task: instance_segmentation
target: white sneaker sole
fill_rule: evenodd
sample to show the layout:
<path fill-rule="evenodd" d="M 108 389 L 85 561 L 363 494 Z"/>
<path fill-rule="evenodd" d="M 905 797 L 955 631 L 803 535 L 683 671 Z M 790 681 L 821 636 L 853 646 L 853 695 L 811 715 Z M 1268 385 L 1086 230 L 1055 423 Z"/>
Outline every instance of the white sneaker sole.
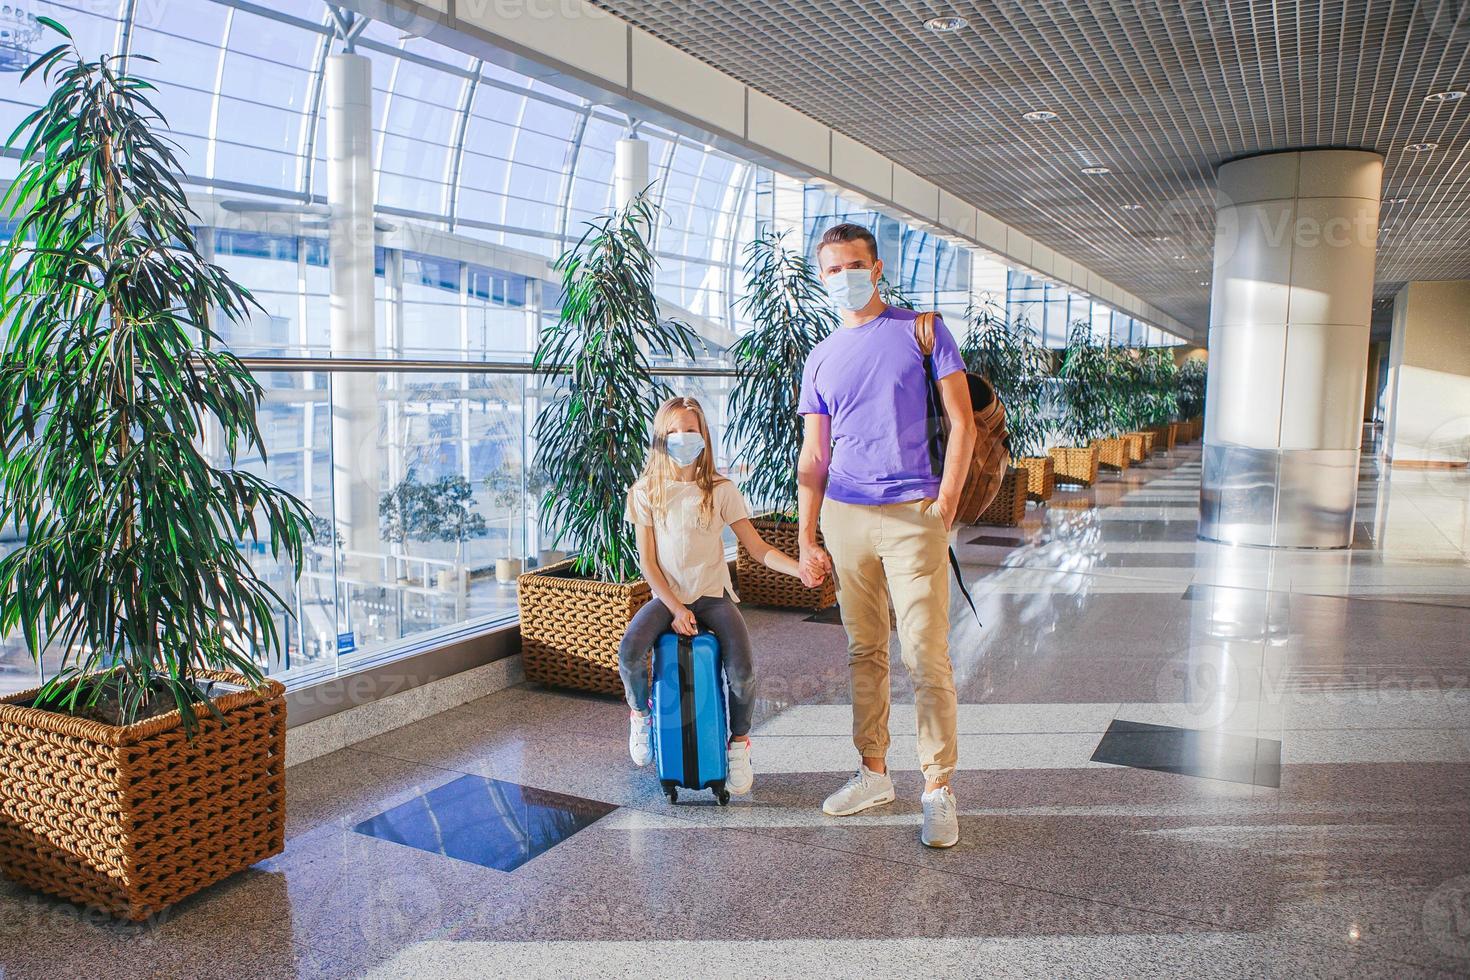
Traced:
<path fill-rule="evenodd" d="M 891 790 L 850 808 L 842 811 L 830 809 L 825 801 L 822 808 L 823 813 L 829 816 L 842 817 L 853 815 L 874 807 L 891 803 L 895 801 L 895 793 Z"/>
<path fill-rule="evenodd" d="M 951 841 L 947 842 L 932 842 L 925 840 L 921 837 L 921 842 L 924 846 L 935 849 L 946 849 L 955 846 L 958 842 L 958 837 Z"/>

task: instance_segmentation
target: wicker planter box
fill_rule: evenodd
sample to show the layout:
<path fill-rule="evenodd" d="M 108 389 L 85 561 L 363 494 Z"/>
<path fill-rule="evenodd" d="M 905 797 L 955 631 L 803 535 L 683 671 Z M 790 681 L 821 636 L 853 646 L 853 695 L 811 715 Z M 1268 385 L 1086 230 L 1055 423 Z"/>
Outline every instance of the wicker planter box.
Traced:
<path fill-rule="evenodd" d="M 1026 478 L 1028 499 L 1040 502 L 1048 501 L 1055 491 L 1056 469 L 1052 455 L 1038 457 L 1023 457 L 1015 460 L 1015 465 L 1022 470 Z"/>
<path fill-rule="evenodd" d="M 284 686 L 272 679 L 260 689 L 222 694 L 213 700 L 226 722 L 201 709 L 195 738 L 186 738 L 178 711 L 122 727 L 25 706 L 35 690 L 0 699 L 0 871 L 27 887 L 134 921 L 142 921 L 189 896 L 284 849 L 286 704 Z M 245 685 L 241 675 L 200 671 L 200 678 Z"/>
<path fill-rule="evenodd" d="M 1148 458 L 1147 441 L 1151 438 L 1142 432 L 1129 432 L 1122 434 L 1121 438 L 1126 445 L 1130 463 L 1143 461 Z"/>
<path fill-rule="evenodd" d="M 1099 451 L 1099 464 L 1121 470 L 1127 469 L 1132 461 L 1127 440 L 1119 437 L 1094 440 L 1094 445 Z"/>
<path fill-rule="evenodd" d="M 623 690 L 618 669 L 618 646 L 633 616 L 653 596 L 649 585 L 641 580 L 621 585 L 571 576 L 571 559 L 522 574 L 517 580 L 523 669 L 527 680 L 549 685 L 608 694 L 621 694 Z"/>
<path fill-rule="evenodd" d="M 800 580 L 773 570 L 754 560 L 741 544 L 737 556 L 737 590 L 743 603 L 764 606 L 821 610 L 836 605 L 835 577 L 828 575 L 821 586 L 811 589 L 803 586 Z M 753 524 L 764 540 L 793 559 L 799 559 L 799 526 L 796 522 L 776 520 L 770 513 L 752 519 Z M 822 537 L 818 531 L 818 542 L 822 544 Z"/>
<path fill-rule="evenodd" d="M 1059 483 L 1072 484 L 1089 487 L 1095 483 L 1098 475 L 1099 459 L 1099 449 L 1095 444 L 1088 447 L 1055 447 L 1049 450 L 1049 456 L 1054 464 L 1055 481 Z"/>
<path fill-rule="evenodd" d="M 1161 436 L 1165 439 L 1161 448 L 1166 451 L 1170 451 L 1174 449 L 1178 440 L 1180 424 L 1176 422 L 1172 422 L 1161 428 Z"/>
<path fill-rule="evenodd" d="M 993 502 L 980 516 L 978 523 L 1002 526 L 1016 526 L 1024 519 L 1027 497 L 1027 485 L 1025 472 L 1015 467 L 1009 467 L 1002 481 L 1000 490 Z"/>

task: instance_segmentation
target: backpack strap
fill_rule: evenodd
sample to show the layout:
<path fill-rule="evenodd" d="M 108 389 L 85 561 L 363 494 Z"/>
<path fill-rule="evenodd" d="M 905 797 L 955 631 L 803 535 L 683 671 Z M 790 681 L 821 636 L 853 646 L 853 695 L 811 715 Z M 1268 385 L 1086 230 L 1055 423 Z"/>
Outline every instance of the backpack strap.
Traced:
<path fill-rule="evenodd" d="M 948 550 L 950 563 L 956 583 L 961 593 L 970 607 L 978 625 L 983 628 L 983 623 L 978 616 L 978 612 L 965 582 L 954 548 L 950 546 Z"/>
<path fill-rule="evenodd" d="M 938 314 L 932 311 L 919 313 L 915 319 L 915 336 L 921 355 L 925 357 L 926 369 L 932 364 L 932 355 L 935 344 L 935 320 Z"/>
<path fill-rule="evenodd" d="M 933 351 L 935 344 L 935 321 L 937 314 L 933 312 L 918 313 L 915 319 L 915 338 L 921 354 L 926 384 L 926 419 L 928 430 L 927 447 L 932 474 L 942 475 L 943 469 L 945 438 L 944 427 L 944 412 L 933 361 Z"/>
<path fill-rule="evenodd" d="M 922 312 L 915 317 L 915 336 L 924 364 L 929 419 L 931 431 L 928 446 L 931 464 L 936 475 L 942 474 L 944 453 L 943 409 L 933 362 L 933 352 L 935 344 L 935 312 Z M 954 548 L 949 546 L 948 551 L 950 565 L 957 585 L 961 593 L 970 607 L 978 625 L 984 627 L 964 579 Z"/>

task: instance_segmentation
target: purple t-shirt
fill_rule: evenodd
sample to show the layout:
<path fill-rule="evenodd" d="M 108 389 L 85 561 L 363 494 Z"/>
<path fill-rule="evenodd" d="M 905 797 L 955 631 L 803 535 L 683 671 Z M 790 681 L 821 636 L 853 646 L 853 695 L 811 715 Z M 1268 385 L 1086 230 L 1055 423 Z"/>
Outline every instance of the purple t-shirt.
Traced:
<path fill-rule="evenodd" d="M 871 505 L 903 502 L 936 496 L 941 479 L 933 471 L 928 449 L 927 394 L 922 357 L 914 333 L 915 312 L 890 306 L 882 315 L 858 327 L 839 327 L 815 347 L 804 366 L 798 410 L 801 414 L 824 414 L 831 417 L 832 452 L 828 478 L 827 496 L 842 503 Z M 941 319 L 936 318 L 934 361 L 937 378 L 966 370 L 956 342 Z"/>

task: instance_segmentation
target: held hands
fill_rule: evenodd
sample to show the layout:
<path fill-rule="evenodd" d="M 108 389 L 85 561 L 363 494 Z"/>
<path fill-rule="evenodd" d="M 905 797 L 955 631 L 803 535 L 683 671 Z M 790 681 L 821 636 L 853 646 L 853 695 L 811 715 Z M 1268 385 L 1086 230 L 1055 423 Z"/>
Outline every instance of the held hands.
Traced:
<path fill-rule="evenodd" d="M 678 634 L 691 637 L 695 636 L 699 630 L 695 616 L 689 608 L 682 606 L 673 613 L 672 629 Z"/>
<path fill-rule="evenodd" d="M 802 544 L 800 548 L 800 577 L 803 585 L 810 589 L 820 586 L 832 569 L 832 562 L 826 550 L 820 546 Z"/>

